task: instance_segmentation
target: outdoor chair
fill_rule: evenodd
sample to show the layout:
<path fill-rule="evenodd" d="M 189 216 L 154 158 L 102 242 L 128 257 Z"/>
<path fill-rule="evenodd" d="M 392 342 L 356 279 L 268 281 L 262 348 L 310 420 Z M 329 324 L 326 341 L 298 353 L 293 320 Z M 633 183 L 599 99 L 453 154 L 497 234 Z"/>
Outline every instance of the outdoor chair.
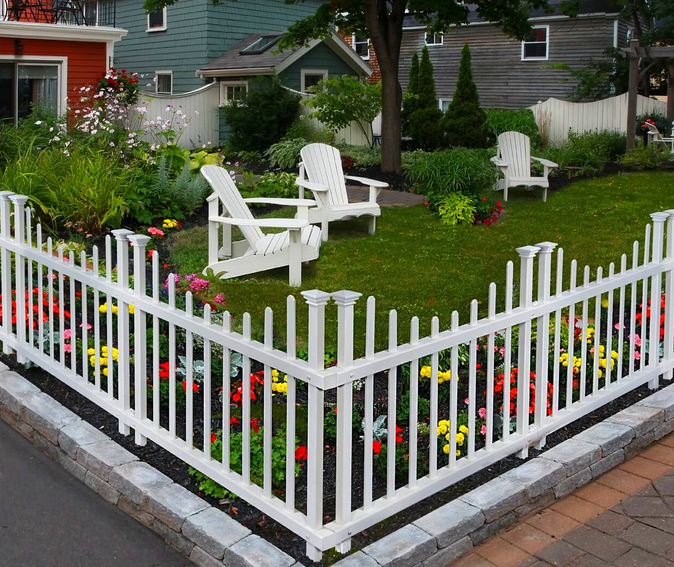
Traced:
<path fill-rule="evenodd" d="M 649 145 L 652 143 L 660 143 L 670 146 L 670 151 L 674 154 L 674 137 L 664 138 L 659 130 L 656 125 L 650 122 L 645 123 L 648 129 L 648 137 Z"/>
<path fill-rule="evenodd" d="M 206 165 L 200 171 L 215 192 L 209 197 L 209 263 L 204 273 L 210 269 L 216 274 L 222 274 L 221 280 L 282 267 L 289 266 L 289 284 L 296 287 L 301 285 L 301 263 L 318 259 L 321 242 L 321 231 L 319 227 L 311 225 L 308 220 L 308 210 L 317 203 L 312 200 L 303 199 L 257 198 L 243 199 L 228 171 L 218 166 Z M 255 219 L 249 210 L 248 203 L 259 203 L 297 207 L 298 213 L 296 219 L 274 218 Z M 237 226 L 245 239 L 232 242 L 231 226 Z M 288 229 L 283 232 L 264 235 L 262 227 Z M 223 243 L 221 247 L 219 235 L 222 230 Z M 225 210 L 220 215 L 220 203 Z"/>
<path fill-rule="evenodd" d="M 547 201 L 549 186 L 548 176 L 551 168 L 555 168 L 559 165 L 549 160 L 536 157 L 531 155 L 530 140 L 527 136 L 518 132 L 510 131 L 498 135 L 498 143 L 497 156 L 490 159 L 501 169 L 503 176 L 497 183 L 496 190 L 504 190 L 504 200 L 508 201 L 508 188 L 522 186 L 527 188 L 536 187 L 543 187 L 543 202 Z M 531 171 L 531 161 L 538 162 L 544 166 L 543 177 L 533 177 Z"/>
<path fill-rule="evenodd" d="M 347 220 L 363 216 L 370 216 L 369 233 L 373 234 L 376 230 L 376 218 L 381 215 L 381 208 L 376 202 L 381 189 L 388 187 L 388 183 L 360 177 L 344 175 L 339 149 L 325 144 L 315 143 L 303 147 L 301 151 L 302 162 L 299 167 L 299 176 L 296 182 L 300 189 L 300 198 L 304 197 L 304 188 L 312 191 L 318 206 L 309 210 L 309 222 L 321 224 L 323 241 L 327 241 L 329 222 Z M 353 181 L 370 187 L 369 200 L 365 202 L 349 203 L 345 180 Z"/>

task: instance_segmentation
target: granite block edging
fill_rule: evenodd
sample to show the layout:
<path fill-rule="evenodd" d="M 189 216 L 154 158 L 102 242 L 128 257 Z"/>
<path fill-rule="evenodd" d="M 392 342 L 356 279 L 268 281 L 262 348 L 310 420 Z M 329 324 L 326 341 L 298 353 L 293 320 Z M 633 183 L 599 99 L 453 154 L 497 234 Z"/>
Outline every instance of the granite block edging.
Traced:
<path fill-rule="evenodd" d="M 261 567 L 283 565 L 298 567 L 298 562 L 224 513 L 175 483 L 115 443 L 101 432 L 47 396 L 25 379 L 0 362 L 0 417 L 91 489 L 138 521 L 149 527 L 198 566 L 211 567 L 220 565 Z M 649 444 L 674 431 L 674 388 L 674 383 L 534 458 L 339 561 L 334 566 L 436 567 L 447 564 L 470 552 L 475 545 L 513 524 L 520 517 L 547 506 L 552 500 L 561 498 L 619 464 Z"/>
<path fill-rule="evenodd" d="M 562 498 L 633 456 L 649 444 L 674 431 L 674 384 L 672 384 L 515 468 L 450 502 L 359 551 L 361 562 L 355 563 L 353 555 L 338 562 L 332 567 L 349 567 L 361 564 L 402 567 L 434 567 L 448 564 L 469 552 L 482 541 L 511 526 L 521 517 L 545 507 L 555 500 Z"/>
<path fill-rule="evenodd" d="M 154 531 L 170 545 L 186 556 L 198 567 L 216 567 L 252 566 L 257 567 L 300 566 L 298 562 L 266 540 L 257 536 L 234 519 L 176 483 L 123 448 L 97 429 L 68 410 L 4 364 L 0 363 L 0 418 L 20 433 L 79 480 L 110 503 Z"/>

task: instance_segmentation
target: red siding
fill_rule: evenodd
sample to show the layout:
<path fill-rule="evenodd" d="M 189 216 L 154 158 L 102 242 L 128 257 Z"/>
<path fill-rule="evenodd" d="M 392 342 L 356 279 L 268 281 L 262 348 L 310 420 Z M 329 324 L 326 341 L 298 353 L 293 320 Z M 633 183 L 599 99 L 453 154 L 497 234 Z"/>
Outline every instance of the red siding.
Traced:
<path fill-rule="evenodd" d="M 80 87 L 91 84 L 96 84 L 106 70 L 106 42 L 87 42 L 56 40 L 20 39 L 23 46 L 23 56 L 27 58 L 31 56 L 52 56 L 67 57 L 68 76 L 67 81 L 68 97 L 71 104 L 77 103 L 80 97 L 79 92 Z M 0 55 L 15 55 L 14 38 L 0 37 Z"/>

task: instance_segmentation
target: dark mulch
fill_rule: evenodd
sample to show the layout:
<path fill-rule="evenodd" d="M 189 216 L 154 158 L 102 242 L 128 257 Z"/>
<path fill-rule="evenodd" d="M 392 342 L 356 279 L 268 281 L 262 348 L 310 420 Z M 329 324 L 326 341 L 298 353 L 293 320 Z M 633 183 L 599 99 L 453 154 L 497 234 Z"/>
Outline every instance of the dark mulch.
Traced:
<path fill-rule="evenodd" d="M 136 446 L 132 436 L 119 435 L 117 420 L 84 397 L 39 368 L 24 369 L 13 357 L 1 356 L 1 360 L 20 373 L 46 393 L 102 431 L 139 458 L 153 466 L 192 492 L 199 495 L 287 553 L 307 565 L 313 564 L 305 557 L 305 542 L 290 531 L 240 499 L 232 498 L 218 502 L 214 499 L 200 494 L 195 479 L 188 474 L 188 466 L 170 453 L 151 441 L 144 447 Z M 359 549 L 509 470 L 521 464 L 523 460 L 510 456 L 481 471 L 353 537 L 352 548 Z M 646 397 L 652 393 L 646 385 L 601 408 L 548 437 L 545 450 L 550 448 Z M 328 449 L 325 460 L 325 488 L 334 486 L 336 461 L 334 451 Z M 385 490 L 384 481 L 375 474 L 375 498 Z M 298 498 L 304 499 L 305 483 L 301 477 L 298 481 Z M 354 483 L 354 506 L 359 502 L 362 487 Z M 334 500 L 325 502 L 326 514 L 334 514 Z M 327 553 L 323 564 L 329 564 L 339 557 L 333 553 Z M 362 449 L 354 454 L 354 463 L 362 462 Z M 529 458 L 537 457 L 542 451 L 531 449 Z M 327 490 L 328 494 L 334 494 L 334 490 Z"/>

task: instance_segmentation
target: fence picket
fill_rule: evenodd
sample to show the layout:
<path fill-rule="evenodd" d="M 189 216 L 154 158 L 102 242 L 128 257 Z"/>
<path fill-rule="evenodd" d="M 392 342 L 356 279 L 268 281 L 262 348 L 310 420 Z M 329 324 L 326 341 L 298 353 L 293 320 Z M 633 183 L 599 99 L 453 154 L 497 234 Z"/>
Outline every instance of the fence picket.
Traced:
<path fill-rule="evenodd" d="M 418 457 L 417 453 L 418 431 L 418 408 L 419 386 L 419 358 L 414 358 L 410 364 L 410 389 L 409 428 L 409 459 L 408 484 L 412 489 L 417 483 L 417 469 Z M 414 345 L 418 344 L 419 338 L 419 318 L 415 316 L 411 319 L 410 328 L 410 344 Z M 431 425 L 429 434 L 430 436 L 429 442 L 431 446 L 435 443 L 436 433 Z"/>
<path fill-rule="evenodd" d="M 363 507 L 365 511 L 371 510 L 373 498 L 372 491 L 373 477 L 373 441 L 374 377 L 368 374 L 365 379 L 365 383 L 364 420 L 365 424 L 364 431 L 364 482 Z M 366 312 L 366 343 L 365 356 L 370 359 L 374 357 L 375 325 L 375 317 L 376 301 L 374 297 L 369 297 L 367 301 Z"/>
<path fill-rule="evenodd" d="M 296 381 L 295 377 L 288 375 L 287 380 L 286 423 L 286 510 L 290 512 L 294 511 L 295 507 L 295 442 L 296 420 Z M 296 356 L 296 304 L 294 296 L 289 295 L 287 299 L 286 318 L 286 336 L 287 348 L 286 355 L 289 360 L 295 360 Z"/>
<path fill-rule="evenodd" d="M 388 397 L 387 406 L 388 411 L 387 416 L 387 457 L 386 492 L 388 498 L 393 498 L 395 491 L 396 440 L 396 428 L 397 384 L 397 367 L 394 366 L 389 369 L 388 374 L 387 397 Z M 392 309 L 389 313 L 389 352 L 395 352 L 398 346 L 397 325 L 397 312 Z M 437 367 L 436 365 L 435 378 L 431 377 L 431 384 L 435 383 L 437 386 Z M 434 465 L 431 461 L 430 466 L 432 471 Z"/>
<path fill-rule="evenodd" d="M 271 370 L 269 365 L 265 364 L 263 368 L 264 376 L 263 395 L 263 489 L 269 498 L 271 496 L 272 486 L 272 380 Z M 273 344 L 273 313 L 270 307 L 266 307 L 264 314 L 264 348 L 271 351 Z"/>

